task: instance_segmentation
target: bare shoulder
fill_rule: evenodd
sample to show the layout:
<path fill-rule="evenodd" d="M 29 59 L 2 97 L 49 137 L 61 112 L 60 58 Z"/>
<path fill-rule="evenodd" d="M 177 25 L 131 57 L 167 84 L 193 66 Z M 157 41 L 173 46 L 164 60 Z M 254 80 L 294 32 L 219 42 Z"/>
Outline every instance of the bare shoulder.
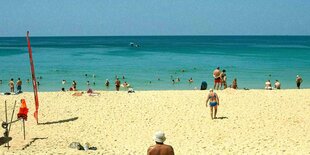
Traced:
<path fill-rule="evenodd" d="M 150 146 L 149 145 L 148 152 L 154 148 L 156 146 L 154 145 Z"/>
<path fill-rule="evenodd" d="M 168 145 L 167 146 L 167 151 L 169 152 L 166 152 L 170 155 L 174 155 L 174 150 L 172 146 Z"/>

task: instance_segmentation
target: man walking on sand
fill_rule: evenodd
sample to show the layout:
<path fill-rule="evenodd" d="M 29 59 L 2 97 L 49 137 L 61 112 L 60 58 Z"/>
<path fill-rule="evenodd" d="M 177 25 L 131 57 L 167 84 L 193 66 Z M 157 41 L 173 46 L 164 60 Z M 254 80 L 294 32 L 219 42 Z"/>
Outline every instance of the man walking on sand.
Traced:
<path fill-rule="evenodd" d="M 301 76 L 297 75 L 296 80 L 297 88 L 300 89 L 300 86 L 303 81 Z"/>
<path fill-rule="evenodd" d="M 218 89 L 217 90 L 219 89 L 219 85 L 221 84 L 221 79 L 220 75 L 221 75 L 220 67 L 218 67 L 213 71 L 214 83 L 214 89 Z"/>
<path fill-rule="evenodd" d="M 153 138 L 156 143 L 155 145 L 149 147 L 147 151 L 147 155 L 174 155 L 174 151 L 172 146 L 164 144 L 165 139 L 166 141 L 165 133 L 161 131 L 157 131 L 159 132 L 156 132 Z"/>

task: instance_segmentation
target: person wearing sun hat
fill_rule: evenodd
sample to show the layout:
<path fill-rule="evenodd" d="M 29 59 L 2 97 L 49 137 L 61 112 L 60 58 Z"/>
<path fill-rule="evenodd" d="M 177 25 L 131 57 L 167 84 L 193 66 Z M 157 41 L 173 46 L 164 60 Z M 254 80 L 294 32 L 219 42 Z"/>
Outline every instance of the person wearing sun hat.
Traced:
<path fill-rule="evenodd" d="M 154 134 L 153 139 L 154 140 L 156 144 L 152 146 L 149 147 L 147 151 L 147 155 L 174 155 L 174 151 L 172 146 L 164 144 L 165 139 L 166 141 L 165 133 L 161 131 L 158 131 Z"/>

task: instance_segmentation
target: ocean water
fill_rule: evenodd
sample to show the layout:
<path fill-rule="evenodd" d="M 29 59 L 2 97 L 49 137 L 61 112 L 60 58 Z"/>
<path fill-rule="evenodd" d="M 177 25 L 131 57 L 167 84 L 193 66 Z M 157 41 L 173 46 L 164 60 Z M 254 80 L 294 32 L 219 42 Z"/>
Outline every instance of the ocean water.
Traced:
<path fill-rule="evenodd" d="M 276 79 L 280 81 L 284 89 L 296 88 L 295 79 L 297 74 L 302 76 L 304 80 L 302 84 L 302 88 L 310 88 L 310 36 L 133 36 L 127 37 L 31 37 L 31 42 L 36 72 L 36 76 L 43 78 L 37 80 L 40 82 L 39 91 L 59 91 L 62 87 L 69 89 L 73 80 L 77 81 L 77 87 L 80 91 L 88 88 L 86 82 L 90 81 L 91 85 L 90 87 L 96 90 L 115 90 L 114 85 L 115 76 L 120 77 L 121 82 L 127 81 L 136 90 L 191 90 L 200 87 L 201 81 L 207 81 L 209 88 L 213 86 L 212 72 L 218 66 L 227 71 L 228 85 L 230 85 L 233 79 L 237 78 L 239 88 L 259 89 L 263 89 L 265 81 L 270 79 L 273 84 Z M 31 79 L 30 65 L 26 39 L 25 37 L 12 37 L 6 38 L 2 37 L 0 40 L 0 80 L 2 80 L 0 87 L 1 92 L 9 91 L 8 82 L 13 77 L 15 81 L 19 77 L 23 80 L 23 91 L 32 91 L 32 87 L 31 83 L 27 83 L 25 79 Z M 104 83 L 107 78 L 111 83 L 111 87 L 105 87 Z M 180 77 L 181 81 L 174 85 L 171 80 Z M 130 41 L 140 46 L 134 47 L 130 46 Z M 194 82 L 190 84 L 187 80 L 192 77 Z M 67 80 L 66 85 L 61 83 L 62 80 Z M 121 78 L 125 75 L 125 79 Z M 95 85 L 91 84 L 95 81 Z"/>

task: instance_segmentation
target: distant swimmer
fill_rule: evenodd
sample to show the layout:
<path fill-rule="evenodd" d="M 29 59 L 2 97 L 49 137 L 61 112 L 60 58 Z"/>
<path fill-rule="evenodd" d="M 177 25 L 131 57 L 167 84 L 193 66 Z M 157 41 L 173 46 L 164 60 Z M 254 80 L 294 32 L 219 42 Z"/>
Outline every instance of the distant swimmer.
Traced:
<path fill-rule="evenodd" d="M 62 80 L 62 81 L 63 86 L 66 82 L 66 80 Z"/>
<path fill-rule="evenodd" d="M 180 82 L 180 78 L 179 77 L 175 80 L 178 82 Z"/>
<path fill-rule="evenodd" d="M 87 75 L 89 74 L 85 74 L 85 77 L 89 76 Z"/>
<path fill-rule="evenodd" d="M 172 83 L 175 84 L 175 80 L 173 78 Z"/>
<path fill-rule="evenodd" d="M 87 83 L 87 86 L 90 86 L 90 81 L 87 81 L 86 85 Z"/>
<path fill-rule="evenodd" d="M 128 83 L 126 81 L 123 83 L 123 87 L 126 88 L 128 87 Z"/>
<path fill-rule="evenodd" d="M 128 44 L 132 47 L 136 47 L 137 48 L 141 46 L 133 42 L 131 42 Z"/>
<path fill-rule="evenodd" d="M 219 87 L 219 86 L 221 82 L 220 73 L 221 75 L 220 67 L 218 67 L 213 71 L 214 83 L 214 89 L 217 89 L 218 91 Z"/>
<path fill-rule="evenodd" d="M 93 82 L 93 85 L 96 85 L 96 82 Z"/>
<path fill-rule="evenodd" d="M 189 83 L 193 83 L 194 82 L 192 78 L 192 76 L 188 81 Z"/>
<path fill-rule="evenodd" d="M 275 80 L 274 88 L 276 89 L 280 89 L 281 87 L 281 85 L 279 81 L 277 80 Z"/>
<path fill-rule="evenodd" d="M 0 84 L 2 84 L 2 80 L 0 80 Z"/>
<path fill-rule="evenodd" d="M 219 99 L 218 95 L 214 92 L 213 93 L 213 89 L 210 89 L 209 93 L 207 97 L 206 103 L 206 107 L 208 107 L 208 101 L 209 103 L 211 115 L 211 119 L 216 119 L 217 109 L 217 108 L 219 105 Z M 214 117 L 213 114 L 213 107 L 214 109 Z"/>
<path fill-rule="evenodd" d="M 109 87 L 110 82 L 108 81 L 110 80 L 106 79 L 105 86 Z"/>
<path fill-rule="evenodd" d="M 153 140 L 154 140 L 156 144 L 149 147 L 147 151 L 147 155 L 174 155 L 174 150 L 172 146 L 164 144 L 165 139 L 166 141 L 165 133 L 161 131 L 157 131 L 154 135 Z"/>
<path fill-rule="evenodd" d="M 96 78 L 96 76 L 97 75 L 93 74 L 93 78 Z"/>
<path fill-rule="evenodd" d="M 31 81 L 28 79 L 25 81 L 28 83 Z"/>
<path fill-rule="evenodd" d="M 125 76 L 123 74 L 122 79 L 125 79 Z"/>
<path fill-rule="evenodd" d="M 302 77 L 298 75 L 297 74 L 296 79 L 297 88 L 300 89 L 300 86 L 303 81 Z"/>

